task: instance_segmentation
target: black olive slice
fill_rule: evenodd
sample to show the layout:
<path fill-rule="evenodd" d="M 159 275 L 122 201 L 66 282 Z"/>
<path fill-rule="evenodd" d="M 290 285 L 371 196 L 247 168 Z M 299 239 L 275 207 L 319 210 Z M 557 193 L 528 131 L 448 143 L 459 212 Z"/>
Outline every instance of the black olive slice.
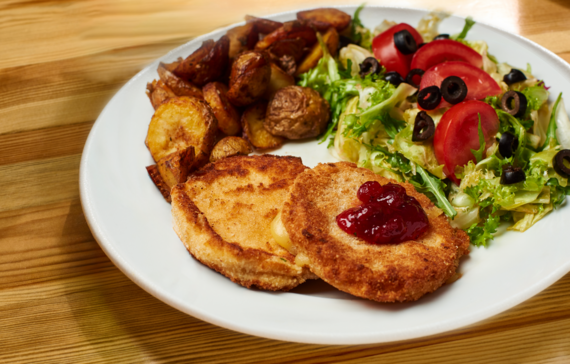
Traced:
<path fill-rule="evenodd" d="M 523 81 L 527 79 L 523 72 L 519 70 L 515 69 L 511 69 L 510 73 L 506 74 L 503 78 L 503 81 L 508 85 L 510 85 L 517 82 Z"/>
<path fill-rule="evenodd" d="M 448 34 L 440 34 L 436 36 L 433 40 L 449 39 L 450 37 L 450 35 Z"/>
<path fill-rule="evenodd" d="M 502 134 L 499 143 L 499 151 L 501 155 L 505 158 L 510 158 L 515 152 L 519 145 L 519 141 L 517 137 L 513 134 L 507 131 Z"/>
<path fill-rule="evenodd" d="M 378 74 L 381 69 L 381 67 L 378 61 L 373 57 L 368 57 L 359 65 L 360 67 L 360 71 L 359 73 L 360 77 L 364 78 L 366 76 L 370 74 Z"/>
<path fill-rule="evenodd" d="M 467 95 L 468 90 L 466 85 L 464 81 L 460 77 L 456 76 L 449 76 L 442 81 L 441 88 L 442 98 L 451 104 L 456 104 L 464 100 Z"/>
<path fill-rule="evenodd" d="M 349 45 L 350 44 L 355 44 L 355 43 L 351 38 L 341 35 L 339 37 L 339 41 L 338 50 L 339 50 Z"/>
<path fill-rule="evenodd" d="M 417 98 L 418 103 L 423 109 L 428 110 L 432 110 L 436 108 L 441 101 L 442 96 L 440 90 L 437 86 L 429 86 L 419 91 Z"/>
<path fill-rule="evenodd" d="M 570 150 L 565 149 L 558 152 L 553 159 L 553 166 L 556 172 L 563 177 L 570 178 L 570 169 L 564 162 L 568 163 L 570 166 Z"/>
<path fill-rule="evenodd" d="M 385 80 L 390 83 L 396 86 L 397 86 L 401 83 L 406 81 L 404 79 L 398 72 L 394 71 L 390 71 L 392 72 L 387 72 L 385 75 Z"/>
<path fill-rule="evenodd" d="M 419 88 L 419 85 L 421 81 L 421 75 L 422 77 L 425 72 L 421 69 L 417 68 L 409 71 L 408 75 L 406 77 L 405 82 L 417 88 Z M 420 76 L 420 82 L 417 83 L 417 85 L 414 81 L 414 77 L 416 76 Z"/>
<path fill-rule="evenodd" d="M 507 185 L 518 183 L 527 180 L 524 171 L 519 167 L 515 167 L 511 165 L 504 165 L 503 168 L 503 172 L 500 180 L 500 184 Z"/>
<path fill-rule="evenodd" d="M 402 30 L 393 34 L 394 42 L 396 47 L 401 53 L 405 55 L 412 54 L 417 51 L 417 44 L 415 40 L 411 34 L 408 30 Z"/>
<path fill-rule="evenodd" d="M 412 142 L 425 141 L 429 139 L 432 138 L 435 132 L 435 125 L 433 119 L 424 111 L 420 111 L 416 116 L 413 131 L 412 138 Z"/>
<path fill-rule="evenodd" d="M 517 91 L 507 91 L 503 96 L 501 100 L 501 108 L 506 112 L 516 117 L 521 117 L 525 114 L 527 107 L 527 100 L 524 94 Z M 514 102 L 514 106 L 512 108 L 511 106 Z"/>

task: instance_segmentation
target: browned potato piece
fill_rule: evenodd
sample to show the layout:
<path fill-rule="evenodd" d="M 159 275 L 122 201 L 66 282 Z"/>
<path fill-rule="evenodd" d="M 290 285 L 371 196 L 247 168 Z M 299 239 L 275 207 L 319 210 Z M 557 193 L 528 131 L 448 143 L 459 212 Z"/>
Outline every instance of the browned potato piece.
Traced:
<path fill-rule="evenodd" d="M 162 103 L 170 98 L 176 97 L 176 94 L 169 88 L 160 80 L 159 81 L 153 80 L 153 83 L 147 83 L 147 88 L 146 93 L 149 98 L 154 109 L 156 110 Z"/>
<path fill-rule="evenodd" d="M 295 75 L 297 76 L 308 71 L 316 66 L 318 62 L 322 57 L 323 53 L 319 43 L 316 43 L 313 47 L 310 52 L 305 58 L 299 65 Z M 329 28 L 325 34 L 322 37 L 331 55 L 335 56 L 338 48 L 339 42 L 339 36 L 337 31 L 333 28 Z"/>
<path fill-rule="evenodd" d="M 282 145 L 283 141 L 283 138 L 270 134 L 264 127 L 264 123 L 267 107 L 267 102 L 263 101 L 260 101 L 246 109 L 242 115 L 242 122 L 244 138 L 250 142 L 256 149 L 265 149 L 276 148 Z"/>
<path fill-rule="evenodd" d="M 227 96 L 231 103 L 237 106 L 246 106 L 251 104 L 261 97 L 268 89 L 271 72 L 269 57 L 262 52 L 252 51 L 248 51 L 239 55 L 235 60 L 232 65 Z"/>
<path fill-rule="evenodd" d="M 219 141 L 214 147 L 211 153 L 210 158 L 211 163 L 215 162 L 221 159 L 237 155 L 246 155 L 250 154 L 253 150 L 252 145 L 246 140 L 240 137 L 232 136 L 228 136 Z"/>
<path fill-rule="evenodd" d="M 170 189 L 176 184 L 185 182 L 189 173 L 193 167 L 195 159 L 195 152 L 194 147 L 190 146 L 186 150 L 176 151 L 160 159 L 157 164 L 158 170 L 163 180 Z"/>
<path fill-rule="evenodd" d="M 171 203 L 170 189 L 163 179 L 158 170 L 157 165 L 152 165 L 146 167 L 148 173 L 151 179 L 162 195 L 167 202 Z"/>
<path fill-rule="evenodd" d="M 229 101 L 226 95 L 228 91 L 228 87 L 220 82 L 207 83 L 203 88 L 203 92 L 204 98 L 210 106 L 218 122 L 218 127 L 225 135 L 235 135 L 239 133 L 241 129 L 240 118 L 239 112 L 236 109 Z"/>
<path fill-rule="evenodd" d="M 245 18 L 248 24 L 253 24 L 258 32 L 262 34 L 268 34 L 283 26 L 283 23 L 267 19 L 255 17 L 256 16 L 246 15 Z"/>
<path fill-rule="evenodd" d="M 229 40 L 229 57 L 233 58 L 243 51 L 250 50 L 254 48 L 256 43 L 259 39 L 259 33 L 253 23 L 248 23 L 242 26 L 235 27 L 227 31 L 226 34 Z"/>
<path fill-rule="evenodd" d="M 255 50 L 265 50 L 276 41 L 284 39 L 294 39 L 299 38 L 304 40 L 306 45 L 310 46 L 316 42 L 316 34 L 313 28 L 298 21 L 291 21 L 289 22 L 285 22 L 282 27 L 277 29 L 266 36 L 255 45 Z"/>
<path fill-rule="evenodd" d="M 329 104 L 326 100 L 322 98 L 318 92 L 308 87 L 294 86 L 288 86 L 279 90 L 272 99 L 268 106 L 264 123 L 265 129 L 273 135 L 277 135 L 285 137 L 289 139 L 300 139 L 318 136 L 325 130 L 330 118 Z"/>
<path fill-rule="evenodd" d="M 223 35 L 215 44 L 211 39 L 203 42 L 202 47 L 197 50 L 179 64 L 173 73 L 179 77 L 186 79 L 201 87 L 209 82 L 219 79 L 223 74 L 229 63 L 229 48 L 230 44 L 228 36 Z"/>
<path fill-rule="evenodd" d="M 177 96 L 190 96 L 199 98 L 203 98 L 202 90 L 190 82 L 182 79 L 178 77 L 168 70 L 166 64 L 160 63 L 157 71 L 162 82 Z"/>
<path fill-rule="evenodd" d="M 266 95 L 269 100 L 278 90 L 287 86 L 294 85 L 295 81 L 294 77 L 288 74 L 279 67 L 273 63 L 271 63 L 271 75 L 268 89 Z"/>
<path fill-rule="evenodd" d="M 171 63 L 162 63 L 161 61 L 161 65 L 163 65 L 168 71 L 173 72 L 180 64 L 184 59 L 182 57 L 178 57 L 177 61 L 175 61 Z"/>
<path fill-rule="evenodd" d="M 199 167 L 208 161 L 209 155 L 213 147 L 217 131 L 217 120 L 207 103 L 203 100 L 191 97 L 171 98 L 158 107 L 151 120 L 145 142 L 154 160 L 159 161 L 163 158 L 175 152 L 185 150 L 190 146 L 194 147 L 196 155 L 195 167 Z"/>
<path fill-rule="evenodd" d="M 316 9 L 303 11 L 297 13 L 297 19 L 306 22 L 317 30 L 320 31 L 324 31 L 331 27 L 333 27 L 339 32 L 347 28 L 351 21 L 351 16 L 343 11 L 333 8 L 320 8 Z"/>
<path fill-rule="evenodd" d="M 305 41 L 302 39 L 299 38 L 295 39 L 282 39 L 274 42 L 268 49 L 270 53 L 278 58 L 285 56 L 291 56 L 295 61 L 299 61 L 302 57 L 304 53 Z"/>

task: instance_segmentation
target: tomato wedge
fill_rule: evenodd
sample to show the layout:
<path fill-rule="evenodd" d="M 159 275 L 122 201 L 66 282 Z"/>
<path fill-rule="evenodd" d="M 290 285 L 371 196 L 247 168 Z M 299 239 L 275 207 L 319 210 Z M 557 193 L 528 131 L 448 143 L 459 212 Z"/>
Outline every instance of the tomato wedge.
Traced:
<path fill-rule="evenodd" d="M 466 62 L 478 68 L 482 68 L 483 64 L 483 59 L 481 55 L 471 48 L 457 41 L 449 39 L 442 39 L 430 42 L 419 49 L 414 55 L 411 64 L 411 69 L 419 68 L 425 71 L 438 64 L 449 61 L 457 61 Z"/>
<path fill-rule="evenodd" d="M 488 96 L 493 96 L 501 94 L 502 90 L 495 80 L 486 72 L 468 63 L 455 61 L 453 62 L 447 62 L 438 64 L 432 67 L 425 72 L 420 83 L 420 90 L 433 85 L 440 87 L 443 80 L 450 76 L 459 76 L 465 83 L 468 90 L 465 100 L 481 100 Z M 438 108 L 452 106 L 442 98 Z"/>
<path fill-rule="evenodd" d="M 484 102 L 476 100 L 464 101 L 453 106 L 449 110 L 445 112 L 436 128 L 433 141 L 436 158 L 439 164 L 444 164 L 443 172 L 459 186 L 460 180 L 455 177 L 455 170 L 457 166 L 464 166 L 471 160 L 475 162 L 476 160 L 471 150 L 476 150 L 480 149 L 478 132 L 479 116 L 480 114 L 481 126 L 485 140 L 485 149 L 490 146 L 499 129 L 499 120 L 494 108 Z"/>
<path fill-rule="evenodd" d="M 394 43 L 394 33 L 404 30 L 409 31 L 418 45 L 422 43 L 423 39 L 416 29 L 405 23 L 401 23 L 391 27 L 374 38 L 372 42 L 372 48 L 375 58 L 386 68 L 387 72 L 395 71 L 405 78 L 409 72 L 413 54 L 407 55 L 402 54 L 396 47 Z"/>

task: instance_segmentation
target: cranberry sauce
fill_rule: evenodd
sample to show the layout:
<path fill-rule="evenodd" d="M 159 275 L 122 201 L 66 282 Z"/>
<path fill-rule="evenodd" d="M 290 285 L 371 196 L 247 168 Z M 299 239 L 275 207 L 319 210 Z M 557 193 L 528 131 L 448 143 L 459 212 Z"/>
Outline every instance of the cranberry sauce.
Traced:
<path fill-rule="evenodd" d="M 344 231 L 370 243 L 379 244 L 394 244 L 409 240 L 415 240 L 427 231 L 429 224 L 427 216 L 418 201 L 414 197 L 406 195 L 406 189 L 399 185 L 390 183 L 382 186 L 377 181 L 367 181 L 358 190 L 357 197 L 363 204 L 357 207 L 348 209 L 337 216 L 337 224 Z"/>

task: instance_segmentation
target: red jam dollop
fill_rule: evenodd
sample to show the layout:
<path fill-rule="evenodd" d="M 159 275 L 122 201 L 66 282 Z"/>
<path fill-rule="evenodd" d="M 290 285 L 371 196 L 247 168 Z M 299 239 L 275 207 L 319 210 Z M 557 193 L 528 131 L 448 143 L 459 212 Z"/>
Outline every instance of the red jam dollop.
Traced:
<path fill-rule="evenodd" d="M 358 190 L 357 197 L 363 204 L 345 211 L 338 215 L 336 219 L 339 227 L 346 232 L 373 244 L 394 244 L 418 238 L 428 230 L 429 222 L 426 214 L 417 200 L 413 197 L 406 194 L 405 188 L 399 185 L 390 183 L 382 186 L 377 181 L 367 181 Z"/>

